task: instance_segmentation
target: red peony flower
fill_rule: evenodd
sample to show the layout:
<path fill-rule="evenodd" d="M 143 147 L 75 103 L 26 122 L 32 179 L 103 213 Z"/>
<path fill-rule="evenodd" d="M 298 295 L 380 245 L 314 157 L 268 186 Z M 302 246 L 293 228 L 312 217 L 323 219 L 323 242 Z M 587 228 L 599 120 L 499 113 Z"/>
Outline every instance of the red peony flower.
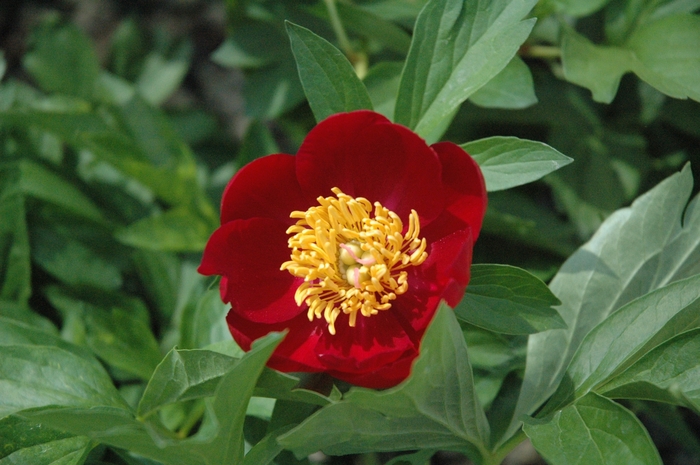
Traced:
<path fill-rule="evenodd" d="M 223 193 L 220 228 L 214 232 L 205 249 L 199 272 L 205 275 L 221 275 L 220 291 L 223 301 L 232 304 L 227 319 L 232 336 L 244 350 L 249 350 L 252 342 L 272 331 L 290 330 L 267 364 L 284 372 L 324 372 L 355 385 L 387 389 L 408 377 L 423 335 L 441 299 L 454 307 L 460 300 L 468 283 L 473 244 L 479 233 L 487 202 L 484 180 L 476 163 L 456 144 L 444 142 L 428 146 L 418 135 L 370 110 L 333 115 L 317 125 L 306 137 L 297 155 L 275 154 L 251 162 L 235 175 Z"/>

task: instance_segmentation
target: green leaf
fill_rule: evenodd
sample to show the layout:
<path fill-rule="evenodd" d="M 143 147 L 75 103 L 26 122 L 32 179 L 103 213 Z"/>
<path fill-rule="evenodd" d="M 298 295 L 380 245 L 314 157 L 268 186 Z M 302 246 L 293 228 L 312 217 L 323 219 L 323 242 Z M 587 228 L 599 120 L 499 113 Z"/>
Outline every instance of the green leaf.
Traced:
<path fill-rule="evenodd" d="M 620 374 L 614 377 L 607 383 L 596 390 L 610 398 L 628 398 L 653 400 L 680 405 L 700 411 L 700 365 L 697 355 L 700 351 L 700 329 L 694 329 L 677 335 L 653 349 Z"/>
<path fill-rule="evenodd" d="M 239 168 L 252 161 L 263 156 L 281 152 L 271 131 L 263 122 L 253 120 L 250 124 L 247 131 L 240 149 L 237 155 L 236 161 Z"/>
<path fill-rule="evenodd" d="M 488 441 L 488 424 L 474 390 L 471 366 L 461 331 L 452 311 L 447 306 L 441 306 L 423 337 L 419 357 L 414 364 L 411 376 L 399 386 L 383 391 L 354 388 L 339 402 L 326 406 L 289 433 L 280 437 L 279 442 L 300 457 L 320 450 L 332 455 L 368 452 L 439 448 L 467 450 L 478 455 L 477 450 L 484 450 Z"/>
<path fill-rule="evenodd" d="M 142 418 L 146 418 L 165 405 L 177 402 L 209 396 L 213 395 L 222 377 L 238 363 L 238 359 L 206 350 L 182 350 L 172 349 L 160 363 L 153 374 L 139 403 L 137 414 Z"/>
<path fill-rule="evenodd" d="M 100 294 L 74 295 L 58 287 L 49 287 L 46 293 L 50 302 L 65 314 L 65 320 L 78 319 L 84 327 L 84 343 L 99 357 L 112 366 L 133 374 L 143 379 L 148 380 L 161 359 L 160 348 L 150 328 L 146 308 L 140 300 L 133 298 L 129 299 L 121 294 L 101 292 Z"/>
<path fill-rule="evenodd" d="M 208 414 L 212 420 L 205 420 L 197 433 L 192 437 L 185 439 L 173 439 L 171 434 L 166 434 L 158 424 L 138 421 L 128 412 L 111 407 L 75 408 L 48 408 L 22 411 L 21 416 L 30 420 L 74 434 L 87 436 L 107 445 L 128 450 L 149 458 L 173 465 L 217 465 L 242 462 L 243 456 L 243 426 L 246 409 L 256 382 L 267 360 L 283 336 L 279 333 L 273 333 L 255 342 L 253 348 L 234 366 L 222 378 L 208 407 Z"/>
<path fill-rule="evenodd" d="M 535 4 L 533 0 L 510 2 L 506 0 L 481 0 L 470 2 L 459 0 L 433 0 L 427 4 L 418 17 L 411 46 L 403 73 L 396 105 L 395 121 L 412 129 L 424 138 L 432 134 L 468 98 L 505 68 L 529 34 L 534 24 L 534 19 L 522 20 Z"/>
<path fill-rule="evenodd" d="M 400 27 L 391 22 L 373 14 L 359 6 L 347 3 L 338 2 L 337 9 L 344 26 L 349 30 L 358 34 L 377 41 L 388 49 L 398 53 L 404 56 L 408 51 L 410 46 L 411 40 L 410 36 Z"/>
<path fill-rule="evenodd" d="M 352 66 L 341 52 L 328 42 L 307 29 L 287 21 L 286 26 L 297 65 L 301 82 L 308 100 L 317 122 L 322 121 L 333 114 L 363 109 L 372 109 L 372 104 L 364 86 L 357 76 Z"/>
<path fill-rule="evenodd" d="M 3 218 L 0 222 L 0 300 L 11 301 L 21 305 L 26 304 L 31 294 L 31 270 L 29 242 L 25 217 L 25 208 L 24 197 L 19 186 L 20 180 L 20 174 L 17 165 L 0 165 L 0 218 Z M 0 310 L 0 314 L 4 315 L 6 311 Z"/>
<path fill-rule="evenodd" d="M 532 75 L 528 66 L 520 57 L 515 56 L 502 71 L 473 94 L 469 99 L 475 105 L 487 108 L 522 109 L 537 103 Z"/>
<path fill-rule="evenodd" d="M 670 283 L 700 273 L 700 197 L 696 197 L 686 208 L 686 202 L 692 189 L 692 175 L 687 165 L 683 171 L 670 177 L 636 200 L 631 207 L 618 210 L 605 221 L 593 238 L 567 260 L 550 284 L 550 289 L 563 302 L 558 310 L 569 328 L 547 331 L 530 336 L 526 368 L 520 397 L 509 431 L 510 435 L 518 428 L 520 415 L 530 413 L 542 404 L 557 388 L 571 359 L 587 333 L 614 311 L 636 298 Z"/>
<path fill-rule="evenodd" d="M 271 463 L 284 448 L 277 442 L 277 438 L 291 429 L 291 426 L 285 426 L 274 431 L 268 434 L 263 438 L 248 451 L 244 458 L 242 465 L 267 465 Z"/>
<path fill-rule="evenodd" d="M 59 26 L 53 21 L 48 21 L 35 31 L 34 41 L 35 45 L 34 49 L 24 57 L 23 64 L 42 89 L 48 92 L 54 92 L 66 94 L 89 100 L 93 97 L 99 73 L 99 64 L 89 39 L 74 25 Z"/>
<path fill-rule="evenodd" d="M 595 45 L 581 35 L 571 30 L 566 30 L 562 44 L 562 60 L 566 79 L 591 90 L 595 101 L 610 103 L 615 96 L 621 77 L 628 72 L 634 72 L 643 80 L 665 94 L 675 98 L 689 98 L 700 101 L 700 51 L 700 16 L 688 14 L 679 14 L 666 17 L 639 27 L 624 45 L 617 47 Z"/>
<path fill-rule="evenodd" d="M 271 24 L 246 18 L 246 21 L 241 22 L 233 27 L 229 36 L 211 55 L 212 61 L 224 67 L 237 68 L 259 68 L 270 65 L 282 60 L 288 47 L 285 35 L 281 32 L 280 28 L 275 27 Z"/>
<path fill-rule="evenodd" d="M 284 46 L 283 58 L 273 65 L 247 72 L 243 87 L 243 94 L 245 101 L 245 108 L 247 116 L 263 121 L 277 118 L 303 102 L 305 96 L 291 48 Z M 286 44 L 286 40 L 280 42 Z"/>
<path fill-rule="evenodd" d="M 108 290 L 117 290 L 123 282 L 120 270 L 107 259 L 101 256 L 89 246 L 57 228 L 41 226 L 34 226 L 31 236 L 32 248 L 32 258 L 40 267 L 60 281 L 72 286 L 88 286 Z M 85 227 L 88 231 L 93 228 Z"/>
<path fill-rule="evenodd" d="M 138 415 L 145 418 L 166 405 L 177 402 L 212 396 L 226 373 L 239 363 L 239 359 L 208 350 L 183 350 L 173 349 L 166 356 L 156 369 L 143 395 L 138 408 Z M 295 388 L 299 383 L 299 379 L 289 375 L 266 369 L 260 375 L 255 391 L 255 396 L 292 400 L 310 403 L 316 405 L 326 405 L 331 400 L 315 392 Z"/>
<path fill-rule="evenodd" d="M 544 143 L 509 137 L 495 136 L 463 144 L 460 146 L 474 158 L 480 166 L 485 179 L 488 192 L 507 189 L 534 181 L 574 161 Z"/>
<path fill-rule="evenodd" d="M 700 327 L 700 275 L 676 282 L 638 298 L 616 311 L 588 333 L 577 350 L 567 370 L 567 381 L 554 396 L 559 400 L 558 395 L 566 395 L 567 399 L 571 397 L 578 398 L 608 381 L 614 373 L 623 370 L 656 346 L 684 331 Z"/>
<path fill-rule="evenodd" d="M 396 457 L 385 464 L 388 465 L 430 465 L 430 458 L 435 454 L 435 450 L 423 450 L 412 454 L 408 454 Z"/>
<path fill-rule="evenodd" d="M 544 3 L 553 5 L 556 10 L 565 14 L 578 17 L 589 15 L 597 11 L 607 4 L 611 0 L 548 0 Z"/>
<path fill-rule="evenodd" d="M 20 179 L 19 188 L 26 195 L 64 208 L 78 215 L 100 223 L 105 223 L 103 215 L 97 206 L 84 194 L 72 184 L 66 181 L 58 175 L 38 164 L 28 160 L 19 161 Z"/>
<path fill-rule="evenodd" d="M 97 363 L 57 347 L 25 345 L 0 346 L 0 417 L 26 409 L 54 405 L 72 406 L 88 408 L 94 406 L 106 405 L 124 409 L 129 409 L 113 385 L 109 376 Z"/>
<path fill-rule="evenodd" d="M 568 465 L 572 463 L 582 463 L 593 465 L 619 464 L 642 465 L 662 465 L 661 458 L 646 430 L 634 414 L 617 403 L 595 394 L 591 393 L 544 421 L 532 420 L 525 423 L 524 430 L 539 453 L 552 465 Z"/>
<path fill-rule="evenodd" d="M 161 214 L 150 216 L 119 230 L 115 234 L 115 238 L 124 244 L 151 250 L 186 252 L 202 252 L 213 230 L 214 226 L 186 207 L 178 207 Z"/>
<path fill-rule="evenodd" d="M 529 334 L 547 330 L 567 327 L 561 317 L 553 307 L 561 303 L 543 282 L 526 271 L 519 268 L 506 265 L 472 265 L 470 281 L 464 297 L 455 309 L 456 316 L 460 319 L 474 325 L 500 333 L 511 334 Z"/>
<path fill-rule="evenodd" d="M 366 87 L 371 100 L 374 107 L 374 111 L 381 114 L 389 119 L 393 118 L 397 92 L 399 87 L 403 66 L 403 62 L 388 62 L 384 61 L 370 68 L 366 76 L 363 81 Z"/>
<path fill-rule="evenodd" d="M 12 416 L 0 419 L 0 442 L 3 446 L 0 450 L 0 465 L 28 464 L 37 465 L 81 465 L 94 445 L 87 437 L 74 437 L 69 434 L 50 429 L 40 424 L 33 424 Z"/>
<path fill-rule="evenodd" d="M 178 56 L 171 59 L 166 58 L 156 52 L 152 52 L 144 59 L 143 68 L 136 83 L 136 87 L 141 96 L 150 104 L 156 106 L 162 103 L 180 86 L 190 67 L 190 63 L 186 53 L 182 53 Z"/>

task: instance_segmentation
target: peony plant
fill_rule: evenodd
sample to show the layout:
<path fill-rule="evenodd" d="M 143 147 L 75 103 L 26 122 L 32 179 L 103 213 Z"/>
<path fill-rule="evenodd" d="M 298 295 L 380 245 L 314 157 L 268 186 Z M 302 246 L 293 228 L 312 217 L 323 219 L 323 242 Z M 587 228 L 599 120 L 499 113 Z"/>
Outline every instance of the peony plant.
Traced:
<path fill-rule="evenodd" d="M 159 32 L 152 50 L 144 50 L 138 22 L 126 17 L 114 32 L 109 54 L 97 54 L 78 26 L 61 21 L 59 11 L 37 22 L 26 55 L 0 59 L 0 464 L 151 465 L 445 464 L 452 459 L 479 465 L 513 464 L 524 447 L 554 465 L 695 463 L 700 460 L 697 420 L 700 407 L 700 208 L 690 164 L 699 161 L 700 25 L 697 2 L 445 0 L 267 1 L 228 1 L 229 35 L 210 58 L 246 81 L 235 93 L 244 101 L 249 125 L 239 147 L 222 146 L 210 109 L 180 112 L 209 68 L 191 70 L 183 92 L 174 94 L 188 74 L 189 45 L 169 46 Z M 9 16 L 27 6 L 0 7 Z"/>

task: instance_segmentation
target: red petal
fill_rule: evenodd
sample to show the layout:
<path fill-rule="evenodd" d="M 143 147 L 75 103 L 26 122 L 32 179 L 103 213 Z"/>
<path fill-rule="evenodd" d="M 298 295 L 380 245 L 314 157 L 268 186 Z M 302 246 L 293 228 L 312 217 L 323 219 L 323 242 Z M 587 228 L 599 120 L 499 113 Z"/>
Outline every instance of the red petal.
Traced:
<path fill-rule="evenodd" d="M 487 205 L 487 196 L 484 178 L 478 165 L 460 146 L 450 142 L 442 142 L 431 146 L 437 153 L 442 164 L 442 181 L 445 187 L 447 202 L 446 210 L 455 217 L 470 226 L 474 242 L 478 237 Z"/>
<path fill-rule="evenodd" d="M 206 246 L 201 264 L 198 271 L 205 275 L 223 275 L 225 279 L 221 281 L 223 300 L 232 304 L 233 311 L 252 321 L 270 323 L 289 320 L 306 310 L 297 306 L 293 297 L 296 289 L 301 281 L 286 271 L 280 270 L 280 265 L 290 257 L 287 241 L 286 226 L 280 222 L 269 218 L 254 218 L 245 220 L 237 220 L 226 223 L 214 232 Z"/>
<path fill-rule="evenodd" d="M 337 334 L 331 335 L 326 329 L 315 348 L 316 354 L 321 362 L 329 371 L 347 373 L 365 373 L 374 372 L 383 366 L 395 361 L 408 350 L 416 350 L 417 346 L 409 337 L 402 326 L 394 316 L 393 308 L 368 317 L 358 315 L 355 327 L 349 327 L 347 315 L 340 315 L 335 324 Z"/>
<path fill-rule="evenodd" d="M 422 273 L 431 279 L 442 288 L 441 298 L 446 300 L 449 306 L 453 307 L 460 301 L 469 282 L 473 243 L 469 229 L 458 231 L 432 244 L 431 250 L 427 259 L 421 266 Z"/>
<path fill-rule="evenodd" d="M 314 353 L 314 349 L 321 335 L 322 329 L 325 325 L 325 321 L 319 320 L 309 321 L 305 313 L 285 322 L 270 324 L 257 323 L 246 319 L 231 311 L 227 316 L 227 320 L 231 334 L 239 345 L 246 351 L 250 350 L 251 345 L 253 341 L 273 331 L 289 330 L 284 339 L 276 349 L 268 363 L 271 368 L 286 372 L 318 372 L 325 371 L 324 367 L 319 361 Z"/>
<path fill-rule="evenodd" d="M 394 362 L 383 366 L 372 372 L 361 374 L 351 374 L 333 371 L 329 371 L 329 374 L 337 378 L 362 387 L 377 389 L 384 389 L 396 386 L 410 375 L 412 365 L 418 355 L 418 351 L 413 350 L 407 352 Z"/>
<path fill-rule="evenodd" d="M 363 196 L 372 202 L 379 201 L 406 221 L 411 209 L 415 209 L 423 221 L 428 222 L 437 216 L 444 207 L 444 195 L 442 189 L 440 162 L 435 152 L 418 136 L 407 128 L 392 123 L 381 115 L 368 111 L 357 111 L 334 115 L 321 122 L 308 134 L 297 155 L 297 176 L 303 192 L 310 198 L 331 195 L 331 188 L 337 187 L 352 197 Z"/>
<path fill-rule="evenodd" d="M 257 217 L 265 217 L 275 219 L 287 225 L 294 223 L 290 218 L 290 213 L 295 210 L 306 211 L 311 204 L 304 197 L 296 179 L 295 166 L 295 156 L 283 154 L 274 154 L 255 160 L 238 171 L 228 184 L 223 194 L 221 206 L 221 224 L 237 219 L 245 219 Z"/>

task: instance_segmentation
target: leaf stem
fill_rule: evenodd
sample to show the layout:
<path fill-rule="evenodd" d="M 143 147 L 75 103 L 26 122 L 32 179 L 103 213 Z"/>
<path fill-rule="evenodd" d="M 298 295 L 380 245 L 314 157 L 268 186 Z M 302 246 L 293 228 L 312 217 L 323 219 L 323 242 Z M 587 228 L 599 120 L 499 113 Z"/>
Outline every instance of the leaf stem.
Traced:
<path fill-rule="evenodd" d="M 328 11 L 331 23 L 341 48 L 346 55 L 350 56 L 354 55 L 349 39 L 346 33 L 338 12 L 336 5 L 335 0 L 324 0 Z"/>
<path fill-rule="evenodd" d="M 520 55 L 525 56 L 530 58 L 549 59 L 555 59 L 560 58 L 562 53 L 561 48 L 555 46 L 537 45 L 526 45 L 520 48 Z"/>
<path fill-rule="evenodd" d="M 351 63 L 356 73 L 360 79 L 363 79 L 367 72 L 368 63 L 366 54 L 355 52 L 353 49 L 344 27 L 340 18 L 336 4 L 336 0 L 324 0 L 324 2 L 328 11 L 331 24 L 339 43 L 340 47 Z"/>
<path fill-rule="evenodd" d="M 192 408 L 189 413 L 187 417 L 182 424 L 178 430 L 176 434 L 178 438 L 183 439 L 187 437 L 192 429 L 201 419 L 206 409 L 206 405 L 203 399 L 199 399 Z"/>

